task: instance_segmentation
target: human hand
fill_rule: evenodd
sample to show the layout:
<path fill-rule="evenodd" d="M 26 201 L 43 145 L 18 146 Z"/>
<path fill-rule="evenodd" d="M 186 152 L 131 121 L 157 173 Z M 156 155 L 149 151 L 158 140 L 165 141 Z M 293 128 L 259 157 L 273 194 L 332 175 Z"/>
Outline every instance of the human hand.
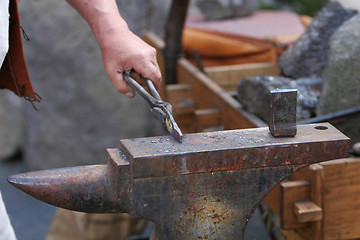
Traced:
<path fill-rule="evenodd" d="M 102 54 L 103 61 L 106 72 L 116 90 L 124 94 L 129 97 L 133 97 L 136 92 L 124 81 L 122 73 L 125 71 L 133 70 L 145 78 L 151 79 L 158 91 L 162 82 L 161 74 L 156 57 L 156 50 L 150 46 L 130 31 L 126 23 L 119 13 L 115 0 L 67 0 L 84 18 L 88 23 L 92 30 L 99 44 Z"/>
<path fill-rule="evenodd" d="M 133 89 L 127 84 L 123 78 L 123 72 L 133 70 L 145 78 L 151 79 L 158 91 L 162 82 L 161 73 L 156 58 L 156 50 L 147 44 L 129 30 L 125 31 L 117 29 L 103 34 L 100 46 L 101 48 L 104 66 L 107 74 L 116 90 L 124 94 L 129 97 L 133 97 L 135 93 Z"/>

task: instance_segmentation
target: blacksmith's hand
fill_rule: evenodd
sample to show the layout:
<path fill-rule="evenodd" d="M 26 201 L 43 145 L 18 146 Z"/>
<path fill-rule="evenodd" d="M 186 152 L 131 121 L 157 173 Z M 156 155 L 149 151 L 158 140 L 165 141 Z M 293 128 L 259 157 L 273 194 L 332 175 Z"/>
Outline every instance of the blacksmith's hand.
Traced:
<path fill-rule="evenodd" d="M 106 72 L 116 90 L 130 97 L 134 97 L 134 90 L 124 81 L 122 73 L 125 71 L 134 70 L 143 77 L 152 80 L 157 90 L 159 90 L 162 81 L 161 74 L 156 58 L 156 50 L 130 31 L 125 21 L 120 15 L 115 0 L 67 0 L 84 18 L 90 26 L 99 44 L 102 54 L 103 61 Z"/>

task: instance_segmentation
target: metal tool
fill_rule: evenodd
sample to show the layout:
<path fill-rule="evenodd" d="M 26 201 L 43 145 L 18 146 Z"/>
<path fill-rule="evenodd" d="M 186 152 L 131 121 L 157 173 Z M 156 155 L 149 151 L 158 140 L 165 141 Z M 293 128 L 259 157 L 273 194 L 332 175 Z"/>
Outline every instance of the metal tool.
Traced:
<path fill-rule="evenodd" d="M 300 125 L 296 136 L 283 138 L 275 137 L 270 134 L 267 128 L 261 128 L 188 134 L 182 144 L 176 144 L 167 136 L 120 140 L 119 148 L 107 149 L 108 161 L 107 165 L 94 165 L 41 171 L 15 175 L 8 178 L 9 182 L 21 190 L 43 201 L 56 206 L 73 210 L 94 213 L 126 212 L 137 218 L 144 218 L 154 222 L 155 228 L 152 240 L 217 239 L 235 240 L 242 239 L 245 228 L 253 212 L 269 191 L 285 178 L 300 169 L 313 163 L 347 157 L 350 139 L 329 124 L 318 124 Z"/>
<path fill-rule="evenodd" d="M 336 123 L 339 122 L 343 122 L 352 117 L 356 117 L 360 115 L 360 107 L 354 107 L 356 108 L 352 108 L 344 110 L 329 114 L 308 119 L 300 121 L 299 124 L 306 124 L 322 122 L 332 122 Z"/>
<path fill-rule="evenodd" d="M 181 143 L 183 135 L 180 129 L 174 119 L 172 115 L 172 108 L 170 104 L 162 100 L 151 80 L 143 78 L 149 90 L 150 94 L 134 79 L 130 75 L 131 71 L 123 72 L 123 76 L 126 82 L 138 92 L 149 104 L 151 108 L 151 111 L 156 119 L 158 119 L 166 128 L 169 132 L 177 141 Z"/>
<path fill-rule="evenodd" d="M 270 109 L 269 126 L 270 132 L 276 137 L 291 137 L 295 136 L 297 131 L 296 122 L 297 93 L 297 89 L 279 89 L 270 91 L 271 95 Z"/>

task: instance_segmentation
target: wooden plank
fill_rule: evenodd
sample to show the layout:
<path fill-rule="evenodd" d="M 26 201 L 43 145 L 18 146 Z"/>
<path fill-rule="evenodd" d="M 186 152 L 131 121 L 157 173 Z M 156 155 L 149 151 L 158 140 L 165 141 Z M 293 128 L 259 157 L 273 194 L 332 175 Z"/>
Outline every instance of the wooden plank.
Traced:
<path fill-rule="evenodd" d="M 173 112 L 174 118 L 179 117 L 183 116 L 181 115 L 186 115 L 191 114 L 189 115 L 194 115 L 195 111 L 195 106 L 193 101 L 191 100 L 185 100 L 172 105 L 173 109 Z"/>
<path fill-rule="evenodd" d="M 194 101 L 192 99 L 192 94 L 191 85 L 187 84 L 171 84 L 166 86 L 166 91 L 167 101 L 172 105 L 174 118 L 179 126 L 183 133 L 192 133 L 196 132 L 196 128 L 195 107 Z"/>
<path fill-rule="evenodd" d="M 215 129 L 219 126 L 221 125 L 221 119 L 220 110 L 215 108 L 216 109 L 206 109 L 196 110 L 195 113 L 196 131 L 199 132 L 205 131 L 205 129 Z"/>
<path fill-rule="evenodd" d="M 355 239 L 360 238 L 360 221 L 359 217 L 360 213 L 360 158 L 350 158 L 348 159 L 342 159 L 321 163 L 325 171 L 325 188 L 324 199 L 325 203 L 324 214 L 324 239 Z"/>
<path fill-rule="evenodd" d="M 193 66 L 190 62 L 185 59 L 180 59 L 178 63 L 178 79 L 180 83 L 184 83 L 191 84 L 193 95 L 192 97 L 195 103 L 197 109 L 203 109 L 216 108 L 220 109 L 221 114 L 222 124 L 226 129 L 237 129 L 259 127 L 268 126 L 265 123 L 253 115 L 243 110 L 240 103 L 233 98 L 214 82 L 210 80 L 207 76 Z"/>
<path fill-rule="evenodd" d="M 277 64 L 271 63 L 253 63 L 249 64 L 233 65 L 228 66 L 210 67 L 204 69 L 209 78 L 215 82 L 225 90 L 230 91 L 236 90 L 238 85 L 243 78 L 261 75 L 270 76 L 279 76 L 280 70 Z"/>
<path fill-rule="evenodd" d="M 307 201 L 298 201 L 294 203 L 294 212 L 296 216 L 299 223 L 305 223 L 309 222 L 318 221 L 322 219 L 322 208 L 317 205 L 314 202 L 306 200 Z"/>
<path fill-rule="evenodd" d="M 264 198 L 263 202 L 273 211 L 279 216 L 280 216 L 280 211 L 281 207 L 280 206 L 281 202 L 280 197 L 280 184 L 270 191 L 270 193 Z M 286 180 L 282 181 L 285 182 Z"/>
<path fill-rule="evenodd" d="M 166 93 L 167 97 L 167 102 L 171 104 L 173 109 L 173 112 L 174 118 L 177 114 L 180 118 L 180 115 L 189 114 L 190 114 L 194 115 L 195 107 L 194 101 L 192 100 L 191 93 L 191 89 L 189 84 L 175 84 L 171 85 L 167 85 L 167 89 Z"/>
<path fill-rule="evenodd" d="M 195 117 L 194 112 L 190 112 L 192 113 L 178 115 L 174 114 L 174 117 L 181 130 L 183 134 L 191 133 L 195 133 L 196 131 Z"/>
<path fill-rule="evenodd" d="M 280 230 L 281 236 L 280 234 L 281 240 L 304 240 L 295 230 L 291 229 L 282 229 Z"/>
<path fill-rule="evenodd" d="M 185 100 L 191 100 L 192 98 L 191 85 L 189 84 L 171 84 L 166 86 L 166 93 L 167 99 L 166 101 L 173 105 L 175 105 Z"/>
<path fill-rule="evenodd" d="M 314 164 L 310 166 L 309 165 L 308 169 L 312 174 L 311 173 L 312 178 L 310 178 L 311 190 L 310 194 L 310 198 L 316 205 L 320 206 L 321 209 L 324 209 L 325 205 L 324 204 L 325 178 L 324 179 L 325 172 L 324 167 L 319 164 Z M 312 235 L 314 240 L 320 240 L 324 238 L 324 219 L 323 217 L 318 221 L 316 221 L 312 222 L 310 227 L 313 235 Z M 323 216 L 323 211 L 322 214 Z"/>

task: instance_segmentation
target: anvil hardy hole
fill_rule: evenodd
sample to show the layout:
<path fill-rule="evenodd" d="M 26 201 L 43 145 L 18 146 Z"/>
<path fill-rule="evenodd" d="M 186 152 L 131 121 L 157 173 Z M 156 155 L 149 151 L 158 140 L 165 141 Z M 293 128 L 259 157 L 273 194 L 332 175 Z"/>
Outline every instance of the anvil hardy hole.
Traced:
<path fill-rule="evenodd" d="M 315 129 L 320 130 L 326 130 L 329 128 L 325 126 L 316 126 Z"/>

